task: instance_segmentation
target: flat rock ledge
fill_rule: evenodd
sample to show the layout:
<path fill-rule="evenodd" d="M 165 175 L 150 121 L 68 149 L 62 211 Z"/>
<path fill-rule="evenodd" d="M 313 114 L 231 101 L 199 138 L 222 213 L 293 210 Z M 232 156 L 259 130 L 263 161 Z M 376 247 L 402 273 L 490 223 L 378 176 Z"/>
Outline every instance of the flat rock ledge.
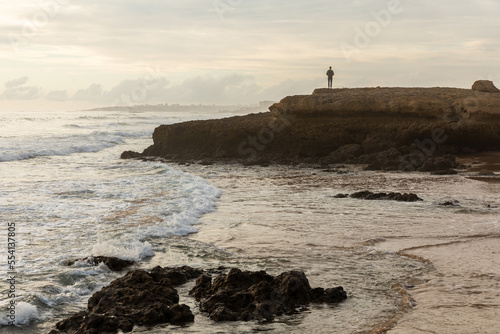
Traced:
<path fill-rule="evenodd" d="M 300 307 L 306 306 L 310 303 L 338 303 L 346 299 L 347 295 L 342 287 L 327 289 L 320 288 L 312 289 L 304 273 L 297 271 L 286 272 L 274 278 L 263 271 L 257 272 L 242 271 L 234 268 L 226 274 L 220 274 L 212 281 L 211 273 L 218 273 L 222 269 L 208 270 L 204 271 L 186 266 L 175 268 L 164 268 L 157 266 L 150 271 L 136 270 L 128 272 L 125 276 L 115 280 L 92 296 L 88 301 L 87 309 L 57 323 L 55 329 L 48 334 L 87 334 L 131 332 L 135 326 L 146 326 L 150 327 L 161 324 L 183 325 L 194 321 L 194 316 L 187 304 L 179 304 L 179 296 L 175 287 L 198 277 L 196 284 L 190 292 L 200 303 L 200 310 L 207 313 L 213 321 L 244 321 L 265 319 L 270 320 L 276 315 L 297 313 Z"/>
<path fill-rule="evenodd" d="M 141 153 L 126 151 L 121 158 L 149 159 L 160 158 L 171 161 L 209 164 L 216 162 L 234 162 L 251 165 L 288 164 L 318 164 L 325 167 L 335 164 L 365 164 L 370 170 L 397 170 L 431 172 L 462 168 L 453 158 L 459 154 L 500 150 L 500 93 L 491 81 L 482 80 L 474 83 L 472 89 L 446 88 L 437 87 L 431 88 L 363 88 L 317 89 L 310 95 L 288 96 L 270 107 L 270 112 L 220 119 L 185 122 L 157 127 L 153 134 L 153 144 Z"/>

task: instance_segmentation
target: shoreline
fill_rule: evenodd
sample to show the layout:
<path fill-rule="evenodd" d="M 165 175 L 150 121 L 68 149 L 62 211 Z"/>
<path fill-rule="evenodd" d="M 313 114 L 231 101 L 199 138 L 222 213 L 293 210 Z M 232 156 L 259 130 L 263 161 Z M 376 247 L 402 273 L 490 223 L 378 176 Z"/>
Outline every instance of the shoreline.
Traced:
<path fill-rule="evenodd" d="M 473 275 L 467 279 L 484 284 L 483 280 L 485 276 L 500 277 L 500 273 L 488 272 L 487 265 L 493 260 L 491 251 L 498 248 L 495 243 L 500 238 L 500 234 L 490 233 L 489 235 L 479 236 L 472 235 L 453 238 L 445 237 L 434 240 L 426 238 L 424 239 L 414 238 L 410 245 L 407 240 L 386 236 L 371 243 L 377 249 L 391 252 L 434 268 L 429 272 L 415 272 L 412 279 L 405 284 L 392 287 L 400 296 L 401 309 L 391 317 L 381 321 L 367 332 L 374 334 L 379 333 L 414 334 L 422 332 L 416 328 L 427 328 L 431 333 L 433 330 L 432 323 L 442 330 L 439 324 L 428 319 L 434 319 L 448 326 L 448 330 L 437 332 L 444 333 L 457 333 L 458 327 L 444 320 L 450 318 L 462 323 L 462 329 L 468 334 L 467 327 L 473 332 L 481 326 L 475 319 L 479 318 L 490 325 L 484 327 L 480 333 L 497 333 L 491 329 L 500 324 L 494 316 L 497 311 L 489 306 L 481 307 L 479 302 L 471 306 L 467 304 L 467 295 L 462 296 L 463 305 L 452 307 L 449 312 L 446 307 L 446 293 L 441 291 L 442 287 L 441 277 L 455 277 L 463 272 L 478 272 L 478 278 Z M 243 254 L 252 253 L 251 249 L 257 247 L 261 244 L 269 248 L 269 237 L 264 235 L 256 229 L 243 229 L 235 235 L 226 235 L 229 231 L 224 228 L 220 221 L 226 219 L 232 215 L 228 210 L 228 204 L 223 203 L 228 199 L 221 197 L 221 206 L 216 212 L 210 213 L 202 218 L 205 223 L 200 228 L 199 233 L 189 236 L 193 240 L 212 243 L 217 246 Z M 452 267 L 449 256 L 441 255 L 444 249 L 446 254 L 454 254 L 461 259 L 459 267 Z M 466 250 L 474 249 L 482 250 L 484 255 L 482 260 L 478 261 L 474 252 L 470 253 L 461 249 L 462 245 L 467 245 Z M 255 220 L 255 213 L 249 210 L 245 224 L 260 226 Z M 451 176 L 456 179 L 470 179 L 466 174 L 475 170 L 468 170 L 461 175 Z M 436 301 L 434 296 L 443 296 L 443 306 L 437 306 Z M 199 166 L 187 166 L 188 172 L 199 172 Z M 417 177 L 432 179 L 436 177 L 421 173 L 415 173 Z M 489 318 L 481 316 L 480 312 L 484 308 L 488 309 Z M 286 258 L 292 255 L 286 253 L 285 248 L 275 256 L 281 254 Z M 238 185 L 232 185 L 229 197 L 235 190 Z M 480 183 L 486 186 L 499 187 L 495 184 Z M 269 205 L 273 206 L 274 200 L 269 198 Z M 459 318 L 452 314 L 456 311 L 460 313 Z M 300 214 L 294 219 L 305 219 Z M 221 187 L 220 181 L 216 181 L 216 186 Z M 291 213 L 287 213 L 289 219 L 293 219 Z M 442 180 L 447 176 L 436 176 Z M 311 173 L 321 174 L 319 170 Z M 479 262 L 482 267 L 477 269 Z M 220 175 L 222 179 L 228 177 Z"/>
<path fill-rule="evenodd" d="M 491 151 L 487 152 L 477 153 L 472 154 L 462 155 L 457 155 L 457 160 L 458 162 L 467 166 L 467 171 L 472 172 L 500 172 L 500 151 Z"/>
<path fill-rule="evenodd" d="M 362 171 L 358 166 L 349 166 L 340 173 L 308 167 L 280 166 L 263 167 L 222 164 L 211 166 L 181 164 L 174 167 L 210 180 L 225 193 L 220 199 L 220 207 L 214 212 L 209 213 L 201 218 L 202 224 L 197 233 L 186 236 L 189 240 L 219 247 L 231 253 L 231 257 L 242 259 L 237 266 L 243 270 L 263 270 L 277 271 L 297 269 L 304 271 L 311 280 L 311 285 L 329 285 L 333 284 L 348 285 L 347 292 L 359 295 L 358 283 L 351 282 L 345 276 L 345 271 L 339 269 L 338 275 L 332 278 L 325 272 L 321 274 L 324 259 L 334 260 L 337 255 L 328 256 L 329 252 L 361 251 L 365 249 L 388 256 L 419 269 L 407 276 L 403 276 L 394 284 L 386 286 L 397 298 L 393 301 L 395 309 L 381 313 L 381 319 L 374 324 L 355 332 L 375 334 L 386 333 L 407 334 L 420 333 L 415 328 L 428 328 L 430 332 L 435 331 L 431 324 L 444 323 L 448 320 L 472 322 L 462 327 L 478 332 L 477 322 L 471 320 L 480 318 L 492 328 L 496 326 L 495 308 L 479 302 L 467 305 L 467 296 L 463 297 L 463 305 L 446 306 L 449 291 L 441 291 L 443 278 L 457 280 L 464 270 L 476 271 L 479 275 L 466 278 L 473 281 L 500 277 L 500 273 L 488 272 L 485 267 L 477 269 L 478 260 L 476 254 L 463 253 L 462 245 L 466 245 L 469 250 L 495 251 L 500 234 L 470 235 L 455 238 L 421 239 L 412 237 L 410 245 L 407 240 L 382 233 L 379 238 L 358 240 L 356 232 L 327 237 L 333 231 L 326 226 L 326 231 L 310 231 L 304 241 L 298 241 L 295 236 L 297 228 L 313 229 L 317 217 L 311 213 L 304 216 L 305 207 L 296 212 L 286 209 L 277 216 L 273 209 L 283 200 L 270 194 L 284 187 L 290 187 L 300 193 L 311 189 L 313 197 L 328 190 L 330 182 L 343 175 L 346 182 L 351 178 L 360 178 L 362 174 L 398 178 L 406 174 Z M 322 322 L 326 314 L 315 311 L 298 317 L 301 323 L 297 328 L 291 327 L 291 332 L 300 332 L 317 322 L 329 326 L 329 322 Z M 450 257 L 441 255 L 444 249 L 447 254 L 460 254 L 460 268 L 450 266 Z M 436 177 L 420 173 L 408 173 L 411 178 L 430 180 Z M 279 227 L 273 223 L 273 219 L 280 219 L 281 214 L 286 214 L 285 225 Z M 243 202 L 234 207 L 240 200 L 232 197 L 244 191 L 245 197 L 250 203 Z M 317 219 L 327 222 L 331 210 L 327 209 Z M 450 178 L 457 179 L 470 179 L 467 171 Z M 256 185 L 255 189 L 239 188 L 248 181 Z M 300 203 L 304 205 L 314 199 L 307 196 L 300 198 Z M 453 331 L 438 330 L 441 333 L 456 333 L 456 326 L 448 324 Z M 362 207 L 370 203 L 359 200 L 356 204 Z M 261 267 L 259 259 L 267 263 L 267 267 Z M 481 161 L 475 157 L 468 157 L 469 161 Z M 481 328 L 480 333 L 495 333 Z M 258 217 L 266 217 L 269 221 L 261 221 Z M 352 265 L 363 267 L 356 260 Z M 349 323 L 348 319 L 342 318 L 338 320 Z M 437 176 L 443 181 L 448 176 Z M 436 304 L 436 296 L 442 304 Z M 325 313 L 330 317 L 337 313 Z M 272 191 L 262 194 L 261 190 Z M 439 314 L 433 314 L 437 307 Z M 389 270 L 388 274 L 398 275 Z M 294 221 L 302 221 L 297 226 Z M 291 239 L 285 243 L 281 239 Z M 265 248 L 267 255 L 261 254 Z M 290 204 L 290 209 L 297 204 Z M 379 309 L 371 309 L 376 313 Z M 352 297 L 347 303 L 352 303 Z"/>

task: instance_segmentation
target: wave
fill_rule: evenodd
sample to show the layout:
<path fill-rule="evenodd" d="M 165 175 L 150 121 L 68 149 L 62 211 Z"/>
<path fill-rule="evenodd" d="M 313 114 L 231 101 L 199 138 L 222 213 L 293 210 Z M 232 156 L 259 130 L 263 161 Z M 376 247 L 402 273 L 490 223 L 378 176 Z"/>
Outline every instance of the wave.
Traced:
<path fill-rule="evenodd" d="M 165 165 L 161 164 L 157 166 L 163 173 L 144 175 L 135 180 L 129 179 L 130 186 L 134 188 L 134 196 L 140 196 L 129 202 L 129 205 L 113 212 L 108 212 L 107 216 L 101 218 L 101 223 L 97 225 L 98 237 L 97 243 L 93 245 L 90 256 L 114 256 L 122 259 L 138 261 L 155 254 L 151 246 L 146 240 L 176 236 L 184 236 L 198 232 L 196 225 L 200 224 L 200 217 L 216 208 L 218 200 L 222 193 L 220 189 L 212 185 L 202 178 L 194 175 L 177 171 Z M 152 188 L 159 192 L 152 196 Z M 131 196 L 121 192 L 120 196 Z"/>
<path fill-rule="evenodd" d="M 78 119 L 91 120 L 103 120 L 112 118 L 113 117 L 105 116 L 89 116 L 85 115 L 87 116 L 79 116 Z"/>
<path fill-rule="evenodd" d="M 81 126 L 82 125 L 72 124 L 65 124 L 64 127 L 69 128 L 85 128 Z"/>
<path fill-rule="evenodd" d="M 65 156 L 77 153 L 92 153 L 101 151 L 101 150 L 125 143 L 125 139 L 130 138 L 137 138 L 143 136 L 145 133 L 115 132 L 96 131 L 89 134 L 55 137 L 27 138 L 15 138 L 11 141 L 0 146 L 0 162 L 4 162 L 31 159 L 39 157 L 58 156 Z"/>
<path fill-rule="evenodd" d="M 6 326 L 10 325 L 10 321 L 12 321 L 15 326 L 24 326 L 28 325 L 33 321 L 40 318 L 37 307 L 28 303 L 16 301 L 15 308 L 15 319 L 11 320 L 6 315 L 0 318 L 0 325 Z M 3 305 L 2 310 L 6 310 L 8 305 Z"/>

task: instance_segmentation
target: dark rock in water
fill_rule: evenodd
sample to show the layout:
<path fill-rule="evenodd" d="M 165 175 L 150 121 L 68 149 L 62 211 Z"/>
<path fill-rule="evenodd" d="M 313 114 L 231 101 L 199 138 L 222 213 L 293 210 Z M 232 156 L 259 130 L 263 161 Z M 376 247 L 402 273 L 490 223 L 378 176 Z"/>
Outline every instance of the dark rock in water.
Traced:
<path fill-rule="evenodd" d="M 342 287 L 337 287 L 335 288 L 324 289 L 322 288 L 316 288 L 312 289 L 311 293 L 311 297 L 313 302 L 320 303 L 320 302 L 325 303 L 338 303 L 346 299 L 346 294 Z"/>
<path fill-rule="evenodd" d="M 370 191 L 362 191 L 351 194 L 350 197 L 353 198 L 368 200 L 391 200 L 408 202 L 423 201 L 416 194 L 410 193 L 397 193 L 393 192 L 385 193 L 384 192 L 380 193 L 374 193 Z M 344 194 L 340 194 L 336 196 L 342 195 L 343 196 L 338 198 L 345 198 Z"/>
<path fill-rule="evenodd" d="M 338 194 L 333 197 L 335 198 L 348 198 L 349 196 L 349 194 Z"/>
<path fill-rule="evenodd" d="M 124 332 L 129 332 L 133 329 L 134 325 L 149 326 L 165 323 L 180 324 L 194 321 L 194 316 L 191 312 L 189 307 L 179 303 L 179 297 L 174 285 L 183 283 L 187 280 L 199 276 L 201 271 L 189 267 L 173 268 L 166 268 L 156 267 L 149 273 L 143 270 L 137 270 L 129 272 L 125 276 L 114 281 L 108 286 L 93 294 L 89 300 L 87 310 L 74 315 L 56 324 L 57 330 L 53 330 L 51 334 L 64 333 L 116 333 L 120 330 Z"/>
<path fill-rule="evenodd" d="M 445 201 L 438 204 L 438 205 L 443 206 L 459 206 L 459 201 L 455 200 L 451 201 Z"/>
<path fill-rule="evenodd" d="M 296 271 L 285 272 L 278 276 L 274 277 L 263 271 L 256 272 L 242 271 L 238 269 L 231 269 L 228 274 L 218 276 L 212 281 L 211 276 L 203 275 L 196 280 L 196 285 L 190 292 L 200 303 L 200 310 L 208 313 L 210 318 L 215 321 L 247 321 L 257 319 L 272 319 L 274 315 L 291 314 L 296 312 L 296 308 L 314 302 L 338 303 L 348 298 L 342 287 L 325 290 L 321 288 L 312 290 L 304 273 Z"/>
<path fill-rule="evenodd" d="M 120 158 L 123 159 L 134 159 L 141 158 L 142 156 L 140 153 L 132 151 L 125 151 L 121 154 Z"/>
<path fill-rule="evenodd" d="M 203 270 L 193 268 L 188 266 L 184 266 L 175 268 L 164 268 L 157 266 L 151 270 L 150 274 L 156 281 L 160 281 L 164 279 L 167 279 L 175 286 L 183 284 L 192 279 L 197 278 L 203 274 Z"/>
<path fill-rule="evenodd" d="M 107 265 L 110 270 L 115 271 L 120 271 L 134 264 L 134 261 L 119 259 L 120 258 L 112 257 L 98 256 L 96 257 L 89 257 L 78 259 L 73 260 L 69 260 L 65 262 L 66 265 L 71 266 L 75 264 L 76 262 L 81 261 L 89 263 L 91 265 L 97 266 L 99 263 L 103 263 Z"/>

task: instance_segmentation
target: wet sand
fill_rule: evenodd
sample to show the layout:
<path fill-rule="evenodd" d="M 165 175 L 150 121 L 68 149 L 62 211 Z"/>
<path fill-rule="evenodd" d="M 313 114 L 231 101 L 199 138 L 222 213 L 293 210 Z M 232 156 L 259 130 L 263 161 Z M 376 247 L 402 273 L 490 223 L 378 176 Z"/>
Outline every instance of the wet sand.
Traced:
<path fill-rule="evenodd" d="M 314 283 L 329 284 L 332 280 L 348 287 L 351 291 L 356 288 L 355 275 L 348 275 L 348 271 L 370 266 L 372 260 L 362 264 L 358 258 L 348 266 L 336 268 L 334 263 L 344 251 L 363 252 L 383 257 L 398 255 L 390 260 L 396 262 L 406 258 L 414 263 L 406 264 L 402 262 L 398 266 L 416 266 L 410 278 L 398 278 L 392 289 L 398 292 L 394 309 L 378 313 L 374 303 L 366 308 L 374 314 L 362 323 L 344 317 L 363 305 L 346 303 L 344 308 L 353 307 L 348 313 L 333 313 L 338 322 L 347 322 L 353 329 L 345 333 L 396 333 L 400 334 L 435 333 L 445 334 L 475 333 L 498 334 L 500 329 L 500 200 L 497 195 L 500 191 L 500 184 L 469 179 L 466 174 L 450 176 L 435 176 L 419 173 L 375 173 L 357 172 L 337 175 L 310 170 L 283 171 L 281 176 L 273 171 L 273 167 L 251 173 L 237 166 L 228 173 L 222 168 L 208 166 L 205 173 L 192 167 L 189 171 L 208 178 L 224 191 L 218 210 L 204 217 L 200 232 L 191 238 L 221 247 L 241 256 L 268 261 L 284 268 L 290 265 L 306 271 Z M 415 204 L 380 201 L 331 200 L 333 194 L 364 189 L 373 190 L 394 190 L 417 193 L 425 198 L 424 202 Z M 312 313 L 292 332 L 317 332 L 324 325 L 334 325 L 324 315 Z M 456 207 L 442 207 L 437 203 L 447 199 L 458 200 L 460 204 Z M 396 270 L 385 262 L 385 258 L 375 265 L 385 271 Z"/>
<path fill-rule="evenodd" d="M 421 278 L 427 282 L 414 287 L 410 293 L 416 304 L 415 308 L 402 316 L 394 328 L 386 332 L 392 334 L 417 334 L 428 333 L 451 334 L 471 334 L 475 333 L 488 334 L 496 334 L 500 332 L 500 234 L 487 234 L 483 236 L 472 237 L 468 240 L 454 243 L 446 242 L 432 246 L 428 244 L 428 240 L 421 240 L 421 246 L 415 246 L 405 252 L 431 261 L 436 270 Z M 380 246 L 390 249 L 399 249 L 402 245 L 397 242 L 386 242 Z"/>
<path fill-rule="evenodd" d="M 457 160 L 458 162 L 467 166 L 467 172 L 493 172 L 495 173 L 500 172 L 500 152 L 485 152 L 481 153 L 472 154 L 457 156 Z"/>
<path fill-rule="evenodd" d="M 429 244 L 429 240 L 422 240 L 405 249 L 403 244 L 396 240 L 384 242 L 380 246 L 389 249 L 417 256 L 430 261 L 436 269 L 432 274 L 422 278 L 428 282 L 417 286 L 411 291 L 411 295 L 417 303 L 415 309 L 404 315 L 394 328 L 386 332 L 392 334 L 413 334 L 432 333 L 447 334 L 470 333 L 495 334 L 500 333 L 500 236 L 497 217 L 497 230 L 487 230 L 474 232 L 468 237 L 455 241 L 443 240 L 432 245 Z M 500 194 L 500 152 L 487 152 L 457 157 L 457 161 L 467 166 L 466 174 L 475 174 L 468 179 L 489 183 L 488 187 Z"/>

